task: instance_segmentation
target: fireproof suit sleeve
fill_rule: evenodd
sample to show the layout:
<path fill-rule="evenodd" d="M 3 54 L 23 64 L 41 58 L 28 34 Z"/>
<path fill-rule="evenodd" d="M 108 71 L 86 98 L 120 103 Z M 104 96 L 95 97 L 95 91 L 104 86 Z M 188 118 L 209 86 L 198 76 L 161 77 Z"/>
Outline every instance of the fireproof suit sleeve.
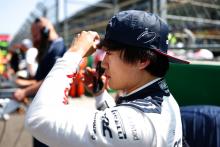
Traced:
<path fill-rule="evenodd" d="M 72 77 L 76 71 L 82 58 L 77 53 L 66 52 L 62 59 L 58 59 L 55 65 L 45 79 L 43 83 L 31 104 L 25 118 L 25 127 L 32 135 L 42 142 L 52 147 L 104 147 L 102 146 L 111 147 L 115 146 L 120 147 L 125 146 L 130 147 L 137 146 L 142 147 L 151 146 L 151 147 L 155 146 L 155 131 L 150 121 L 142 113 L 138 113 L 138 110 L 124 106 L 107 108 L 104 111 L 92 110 L 76 105 L 67 105 L 66 93 L 70 85 Z"/>

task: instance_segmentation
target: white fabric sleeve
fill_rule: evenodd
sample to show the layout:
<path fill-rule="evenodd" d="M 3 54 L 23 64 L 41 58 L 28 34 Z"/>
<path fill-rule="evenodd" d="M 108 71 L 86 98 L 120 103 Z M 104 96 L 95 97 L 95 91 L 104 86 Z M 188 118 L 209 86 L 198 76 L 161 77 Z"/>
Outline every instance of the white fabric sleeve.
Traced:
<path fill-rule="evenodd" d="M 27 112 L 25 119 L 25 127 L 35 138 L 51 147 L 104 147 L 102 146 L 111 147 L 115 146 L 120 147 L 130 147 L 137 146 L 142 147 L 151 146 L 154 139 L 154 130 L 153 130 L 150 122 L 144 120 L 143 114 L 138 112 L 132 108 L 122 107 L 124 106 L 118 107 L 108 108 L 103 111 L 93 110 L 73 104 L 69 105 L 66 102 L 66 93 L 70 87 L 70 85 L 73 73 L 75 73 L 82 58 L 77 53 L 66 52 L 62 59 L 58 59 L 55 65 L 45 79 L 31 104 Z"/>
<path fill-rule="evenodd" d="M 35 48 L 29 48 L 26 53 L 26 62 L 29 64 L 35 64 L 36 63 L 36 59 L 38 52 L 39 51 Z"/>
<path fill-rule="evenodd" d="M 114 107 L 116 105 L 115 101 L 111 95 L 105 90 L 104 92 L 97 96 L 96 97 L 96 108 L 99 110 L 103 110 L 107 108 Z"/>

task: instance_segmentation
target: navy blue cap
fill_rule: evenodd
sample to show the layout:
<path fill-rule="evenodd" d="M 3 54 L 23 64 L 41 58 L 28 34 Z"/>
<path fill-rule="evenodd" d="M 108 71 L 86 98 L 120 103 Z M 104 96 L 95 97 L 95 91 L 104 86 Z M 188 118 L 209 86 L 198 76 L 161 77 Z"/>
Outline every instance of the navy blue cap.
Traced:
<path fill-rule="evenodd" d="M 127 45 L 137 47 L 155 50 L 157 52 L 165 56 L 167 56 L 170 62 L 179 63 L 183 63 L 187 64 L 190 62 L 183 60 L 167 55 L 168 45 L 168 38 L 169 30 L 168 26 L 164 21 L 160 19 L 160 17 L 154 14 L 143 11 L 135 10 L 129 10 L 127 11 L 122 11 L 112 17 L 109 22 L 106 29 L 106 33 L 104 39 L 104 41 L 113 41 Z"/>

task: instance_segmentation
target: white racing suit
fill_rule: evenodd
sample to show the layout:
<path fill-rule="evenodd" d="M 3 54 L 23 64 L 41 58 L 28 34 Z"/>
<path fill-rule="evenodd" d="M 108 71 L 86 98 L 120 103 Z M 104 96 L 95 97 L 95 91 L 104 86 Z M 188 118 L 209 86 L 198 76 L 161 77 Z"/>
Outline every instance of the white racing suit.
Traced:
<path fill-rule="evenodd" d="M 164 80 L 165 79 L 157 79 L 132 92 L 132 93 L 124 97 L 120 98 L 116 105 L 112 97 L 106 92 L 105 92 L 96 98 L 96 105 L 100 110 L 90 110 L 84 107 L 76 105 L 68 105 L 67 91 L 70 87 L 71 80 L 75 73 L 82 58 L 76 53 L 67 52 L 62 58 L 58 59 L 54 67 L 47 76 L 31 104 L 27 113 L 25 123 L 26 128 L 30 131 L 32 135 L 42 142 L 52 147 L 136 147 L 182 147 L 182 126 L 179 108 L 175 100 L 170 93 Z"/>

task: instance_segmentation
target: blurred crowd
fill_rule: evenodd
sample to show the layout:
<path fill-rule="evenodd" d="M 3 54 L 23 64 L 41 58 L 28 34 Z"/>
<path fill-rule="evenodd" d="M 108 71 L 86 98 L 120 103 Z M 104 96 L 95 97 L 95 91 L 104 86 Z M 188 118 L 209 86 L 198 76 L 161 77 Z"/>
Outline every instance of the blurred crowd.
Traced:
<path fill-rule="evenodd" d="M 0 50 L 0 79 L 1 81 L 0 88 L 7 88 L 8 86 L 4 87 L 3 83 L 11 81 L 16 85 L 12 85 L 10 86 L 20 87 L 24 87 L 29 85 L 33 83 L 36 72 L 37 72 L 38 64 L 37 58 L 38 54 L 38 50 L 37 48 L 33 46 L 32 40 L 28 38 L 25 38 L 19 43 L 13 45 L 9 48 L 8 49 Z M 84 68 L 88 66 L 91 67 L 95 68 L 97 63 L 102 60 L 104 56 L 104 52 L 101 50 L 97 50 L 96 53 L 89 57 L 84 59 L 81 63 L 80 69 L 82 72 Z M 72 89 L 70 93 L 70 96 L 75 97 L 79 97 L 86 93 L 85 92 L 84 88 L 80 82 L 80 74 L 78 78 L 78 79 L 74 81 L 74 84 L 72 85 Z M 77 93 L 76 91 L 76 85 L 81 85 Z"/>
<path fill-rule="evenodd" d="M 173 56 L 188 60 L 206 61 L 219 61 L 219 57 L 214 54 L 214 52 L 212 52 L 212 50 L 205 48 L 196 48 L 196 42 L 194 37 L 193 36 L 192 32 L 187 29 L 184 29 L 184 32 L 186 32 L 186 34 L 190 34 L 188 36 L 188 38 L 184 39 L 180 39 L 177 37 L 172 33 L 170 33 L 168 37 L 169 41 L 169 47 L 172 48 L 168 50 L 168 54 L 172 56 Z M 207 43 L 203 44 L 206 45 L 207 45 Z M 201 45 L 204 43 L 200 43 Z M 193 48 L 195 49 L 192 49 Z"/>

